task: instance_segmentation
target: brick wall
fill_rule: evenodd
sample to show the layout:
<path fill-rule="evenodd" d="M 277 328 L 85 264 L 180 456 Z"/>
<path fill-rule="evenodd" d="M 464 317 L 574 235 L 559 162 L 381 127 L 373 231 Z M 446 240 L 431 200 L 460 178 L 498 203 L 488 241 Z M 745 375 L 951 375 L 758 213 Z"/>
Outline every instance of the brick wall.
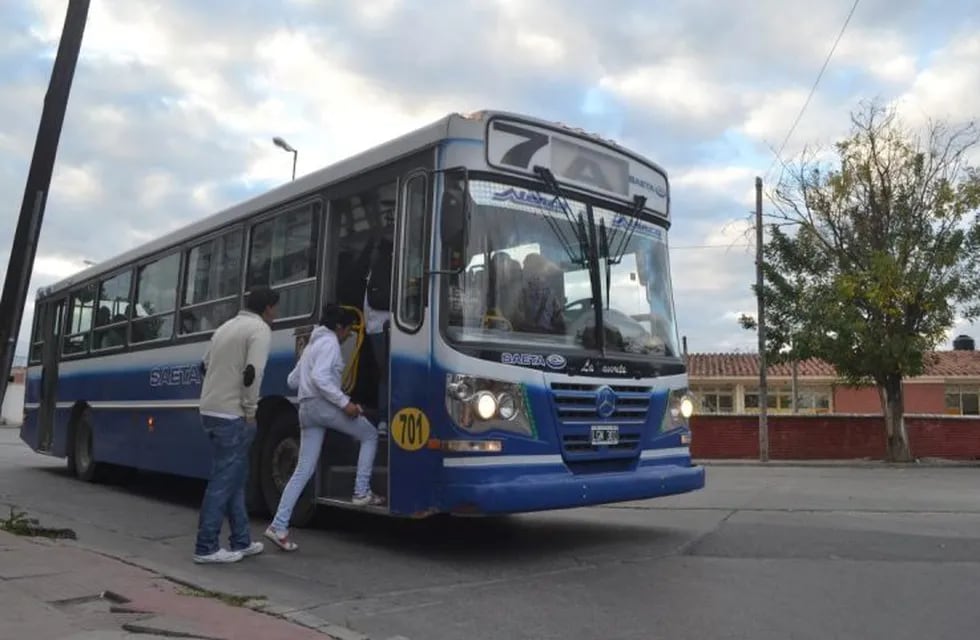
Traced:
<path fill-rule="evenodd" d="M 806 416 L 769 415 L 768 419 L 770 452 L 770 459 L 883 459 L 885 452 L 885 433 L 883 417 L 878 416 L 854 416 L 840 415 Z M 913 456 L 953 459 L 980 459 L 980 418 L 915 415 L 905 417 Z M 758 417 L 749 415 L 696 415 L 691 420 L 693 457 L 704 459 L 758 459 Z"/>

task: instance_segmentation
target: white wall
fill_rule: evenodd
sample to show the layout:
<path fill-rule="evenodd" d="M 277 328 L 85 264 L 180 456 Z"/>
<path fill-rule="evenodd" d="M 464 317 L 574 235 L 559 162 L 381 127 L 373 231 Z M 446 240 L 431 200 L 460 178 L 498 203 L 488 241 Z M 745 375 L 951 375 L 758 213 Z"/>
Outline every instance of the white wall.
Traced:
<path fill-rule="evenodd" d="M 0 415 L 3 424 L 12 425 L 20 425 L 23 419 L 23 414 L 25 387 L 23 383 L 8 383 Z"/>

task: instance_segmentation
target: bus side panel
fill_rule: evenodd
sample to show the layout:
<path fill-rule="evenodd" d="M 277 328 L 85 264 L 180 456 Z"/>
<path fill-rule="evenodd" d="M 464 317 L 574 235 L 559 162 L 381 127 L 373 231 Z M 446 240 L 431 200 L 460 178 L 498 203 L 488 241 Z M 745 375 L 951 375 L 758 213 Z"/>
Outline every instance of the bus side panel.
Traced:
<path fill-rule="evenodd" d="M 163 410 L 141 409 L 121 414 L 115 418 L 120 427 L 140 436 L 142 443 L 139 459 L 139 467 L 144 470 L 203 479 L 207 479 L 210 475 L 211 461 L 209 443 L 201 425 L 201 419 L 197 408 L 172 408 Z"/>
<path fill-rule="evenodd" d="M 203 430 L 199 409 L 199 402 L 202 380 L 200 376 L 190 376 L 188 384 L 182 385 L 185 406 L 158 409 L 138 408 L 128 412 L 133 422 L 131 432 L 145 434 L 139 466 L 144 469 L 159 472 L 204 479 L 210 476 L 212 459 L 209 440 Z M 273 332 L 269 356 L 265 368 L 259 398 L 274 395 L 290 396 L 285 380 L 295 363 L 293 329 L 281 329 Z M 203 354 L 207 343 L 201 342 L 191 346 L 196 354 Z M 190 361 L 179 361 L 176 368 L 188 367 Z M 182 375 L 172 374 L 172 382 L 181 381 Z M 151 428 L 148 423 L 150 418 L 154 420 Z"/>
<path fill-rule="evenodd" d="M 424 354 L 405 351 L 391 354 L 391 407 L 388 444 L 389 448 L 389 478 L 390 506 L 392 513 L 403 515 L 424 515 L 432 509 L 435 501 L 435 488 L 441 463 L 441 451 L 428 448 L 429 439 L 437 436 L 435 422 L 439 413 L 431 398 L 438 395 L 439 380 L 431 378 L 429 359 Z"/>
<path fill-rule="evenodd" d="M 24 406 L 24 418 L 20 430 L 21 440 L 36 452 L 40 447 L 38 423 L 39 417 L 40 381 L 41 368 L 37 366 L 30 366 L 26 372 Z"/>
<path fill-rule="evenodd" d="M 110 356 L 62 362 L 59 385 L 52 454 L 60 456 L 67 455 L 67 433 L 73 405 L 80 400 L 89 406 L 94 439 L 93 456 L 95 460 L 177 475 L 206 478 L 210 475 L 211 455 L 207 438 L 202 430 L 198 407 L 202 378 L 199 367 L 207 342 L 196 342 Z M 293 329 L 274 331 L 271 351 L 262 386 L 262 395 L 288 395 L 285 380 L 295 361 Z M 30 410 L 21 437 L 34 448 L 37 438 L 37 410 Z M 39 384 L 39 377 L 30 380 L 29 397 L 34 397 Z"/>

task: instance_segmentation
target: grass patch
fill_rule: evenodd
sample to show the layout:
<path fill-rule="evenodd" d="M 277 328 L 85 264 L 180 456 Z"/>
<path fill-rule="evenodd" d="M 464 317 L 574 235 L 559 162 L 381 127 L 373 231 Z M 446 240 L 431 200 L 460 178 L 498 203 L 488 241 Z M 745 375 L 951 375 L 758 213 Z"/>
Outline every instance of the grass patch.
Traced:
<path fill-rule="evenodd" d="M 187 585 L 179 585 L 176 592 L 182 595 L 196 597 L 202 597 L 215 599 L 232 606 L 241 607 L 245 607 L 251 602 L 257 600 L 266 600 L 266 596 L 242 596 L 229 594 L 195 587 Z"/>
<path fill-rule="evenodd" d="M 42 527 L 36 518 L 29 518 L 25 512 L 18 512 L 12 506 L 8 517 L 0 520 L 0 530 L 16 535 L 34 537 L 45 537 L 55 539 L 66 539 L 77 540 L 77 535 L 72 529 Z"/>

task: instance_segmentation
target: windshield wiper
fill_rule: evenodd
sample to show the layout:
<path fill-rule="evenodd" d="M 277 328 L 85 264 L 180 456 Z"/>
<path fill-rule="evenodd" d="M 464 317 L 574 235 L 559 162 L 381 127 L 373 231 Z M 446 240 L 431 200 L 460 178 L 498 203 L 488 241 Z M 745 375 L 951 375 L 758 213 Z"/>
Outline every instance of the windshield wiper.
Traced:
<path fill-rule="evenodd" d="M 568 206 L 563 197 L 561 189 L 551 170 L 539 165 L 534 167 L 534 171 L 555 195 L 561 205 L 566 218 L 573 230 L 579 243 L 581 254 L 578 264 L 587 267 L 590 278 L 593 306 L 595 317 L 595 344 L 603 355 L 605 355 L 605 341 L 602 309 L 603 305 L 601 284 L 599 270 L 598 242 L 596 236 L 596 228 L 593 211 L 591 204 L 586 203 L 586 211 L 587 219 L 580 214 L 579 219 L 575 221 Z"/>
<path fill-rule="evenodd" d="M 609 250 L 609 240 L 607 234 L 605 221 L 604 218 L 600 220 L 599 235 L 599 240 L 600 244 L 599 255 L 600 260 L 605 255 L 606 300 L 605 299 L 606 309 L 610 308 L 611 302 L 611 264 L 619 264 L 611 261 Z"/>
<path fill-rule="evenodd" d="M 640 223 L 639 215 L 646 203 L 646 197 L 639 195 L 635 195 L 633 202 L 633 206 L 629 213 L 630 219 L 619 244 L 613 253 L 609 253 L 609 245 L 605 246 L 608 264 L 619 265 L 628 246 L 634 232 Z M 614 229 L 611 241 L 616 238 L 616 232 Z"/>
<path fill-rule="evenodd" d="M 633 234 L 639 223 L 638 215 L 645 205 L 646 201 L 645 197 L 638 195 L 634 197 L 633 208 L 629 211 L 630 220 L 619 245 L 615 252 L 611 251 L 611 242 L 616 239 L 618 231 L 614 228 L 608 233 L 604 218 L 600 220 L 599 231 L 599 259 L 605 258 L 606 300 L 606 305 L 608 309 L 611 303 L 611 266 L 620 264 Z"/>
<path fill-rule="evenodd" d="M 534 171 L 553 194 L 561 209 L 578 242 L 580 253 L 578 257 L 573 255 L 571 242 L 565 236 L 557 222 L 547 215 L 544 216 L 547 222 L 561 242 L 570 261 L 575 265 L 583 266 L 587 265 L 587 251 L 588 239 L 581 216 L 577 226 L 569 207 L 551 170 L 536 164 Z"/>

